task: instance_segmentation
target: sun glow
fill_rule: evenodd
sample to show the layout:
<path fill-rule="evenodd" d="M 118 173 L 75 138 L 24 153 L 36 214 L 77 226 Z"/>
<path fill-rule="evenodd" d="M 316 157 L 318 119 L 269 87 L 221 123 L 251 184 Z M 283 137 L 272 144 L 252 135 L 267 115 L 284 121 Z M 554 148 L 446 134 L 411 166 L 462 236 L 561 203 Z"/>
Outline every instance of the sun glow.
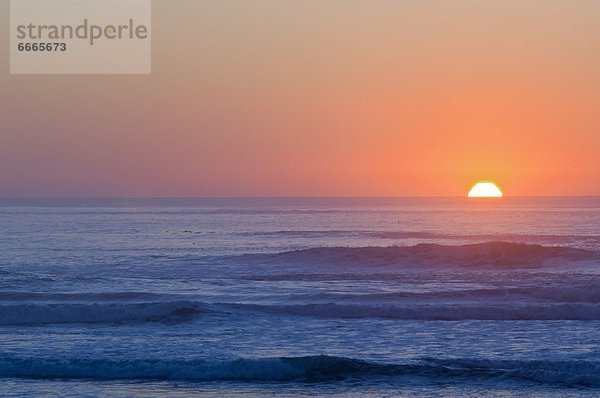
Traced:
<path fill-rule="evenodd" d="M 496 198 L 503 197 L 502 191 L 492 182 L 477 182 L 471 189 L 468 194 L 468 197 L 473 198 Z"/>

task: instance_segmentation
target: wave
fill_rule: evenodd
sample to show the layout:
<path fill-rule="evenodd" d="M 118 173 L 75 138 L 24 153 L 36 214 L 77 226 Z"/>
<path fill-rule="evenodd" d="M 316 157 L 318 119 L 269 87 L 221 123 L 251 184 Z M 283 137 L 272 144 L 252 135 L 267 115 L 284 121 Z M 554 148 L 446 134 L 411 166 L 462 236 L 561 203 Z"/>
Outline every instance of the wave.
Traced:
<path fill-rule="evenodd" d="M 419 244 L 412 246 L 371 247 L 322 247 L 271 254 L 251 255 L 258 258 L 263 262 L 292 263 L 300 263 L 308 265 L 357 265 L 370 266 L 401 265 L 416 266 L 439 265 L 476 266 L 529 267 L 550 264 L 558 264 L 571 261 L 600 261 L 599 253 L 582 249 L 556 246 L 546 246 L 531 244 L 504 242 L 488 242 L 460 245 Z"/>
<path fill-rule="evenodd" d="M 327 292 L 319 291 L 312 293 L 293 294 L 289 296 L 290 301 L 315 303 L 320 302 L 354 302 L 358 300 L 363 303 L 397 303 L 442 302 L 449 303 L 456 302 L 463 303 L 467 301 L 474 303 L 505 302 L 525 302 L 576 303 L 600 303 L 600 283 L 591 283 L 586 285 L 574 286 L 565 286 L 561 285 L 553 286 L 507 287 L 475 288 L 456 290 L 430 291 L 402 291 L 352 294 L 353 293 Z M 295 275 L 284 275 L 272 280 L 286 281 L 290 280 L 298 280 Z M 321 281 L 328 277 L 333 281 L 337 276 L 321 276 Z M 383 275 L 380 280 L 384 280 L 389 275 Z"/>
<path fill-rule="evenodd" d="M 85 323 L 115 323 L 138 322 L 152 322 L 175 323 L 189 321 L 196 318 L 205 311 L 198 302 L 187 301 L 177 301 L 173 302 L 133 303 L 35 303 L 0 305 L 0 325 L 54 324 Z"/>
<path fill-rule="evenodd" d="M 531 383 L 594 388 L 600 387 L 600 363 L 588 361 L 504 360 L 444 359 L 422 358 L 403 363 L 380 363 L 342 357 L 319 355 L 318 356 L 284 357 L 250 359 L 244 358 L 220 361 L 202 360 L 150 359 L 92 359 L 88 358 L 66 359 L 3 356 L 0 360 L 0 377 L 21 378 L 119 380 L 160 380 L 268 382 L 297 381 L 322 382 L 357 379 L 417 377 L 439 381 L 455 379 L 482 381 L 503 381 L 510 380 Z"/>
<path fill-rule="evenodd" d="M 378 232 L 372 232 L 368 233 L 369 236 L 387 239 L 427 239 L 450 240 L 498 241 L 518 243 L 532 243 L 537 242 L 546 243 L 565 244 L 577 242 L 583 240 L 596 241 L 600 241 L 600 236 L 596 235 L 549 234 L 460 234 L 442 233 L 422 231 L 382 231 Z"/>
<path fill-rule="evenodd" d="M 446 321 L 475 320 L 494 320 L 503 321 L 526 320 L 544 321 L 549 320 L 568 320 L 579 321 L 600 320 L 600 305 L 587 303 L 561 303 L 557 304 L 519 303 L 498 304 L 494 303 L 452 303 L 399 305 L 373 305 L 353 304 L 318 303 L 314 304 L 282 305 L 232 304 L 223 305 L 223 309 L 240 313 L 258 313 L 289 316 L 304 316 L 324 318 L 368 319 L 373 318 L 405 320 Z"/>
<path fill-rule="evenodd" d="M 98 292 L 34 292 L 12 291 L 0 291 L 0 302 L 5 301 L 15 302 L 28 301 L 61 302 L 69 301 L 74 302 L 117 302 L 121 301 L 134 302 L 162 301 L 182 301 L 177 299 L 186 296 L 181 294 L 162 294 L 146 292 L 134 291 Z"/>
<path fill-rule="evenodd" d="M 283 238 L 302 238 L 311 239 L 329 237 L 333 238 L 348 237 L 359 237 L 381 239 L 404 240 L 432 240 L 477 241 L 481 242 L 490 241 L 498 241 L 518 243 L 543 244 L 572 244 L 584 242 L 595 242 L 600 243 L 600 235 L 564 234 L 514 234 L 508 233 L 486 234 L 466 234 L 425 231 L 396 230 L 390 231 L 327 229 L 314 230 L 300 229 L 285 230 L 247 231 L 233 233 L 233 235 L 240 236 L 274 237 Z M 186 234 L 194 231 L 182 231 Z"/>
<path fill-rule="evenodd" d="M 551 284 L 532 286 L 480 288 L 476 287 L 456 290 L 408 291 L 361 293 L 316 291 L 308 293 L 288 295 L 284 304 L 279 300 L 275 303 L 206 302 L 193 295 L 162 294 L 133 292 L 77 293 L 0 292 L 0 326 L 17 325 L 108 323 L 118 324 L 155 322 L 162 323 L 190 322 L 207 315 L 230 316 L 264 316 L 293 317 L 297 316 L 336 319 L 344 318 L 353 319 L 442 320 L 447 321 L 470 320 L 600 320 L 600 283 L 591 281 L 578 285 L 562 285 L 555 281 Z"/>
<path fill-rule="evenodd" d="M 247 316 L 309 317 L 331 319 L 381 319 L 443 321 L 476 320 L 600 320 L 600 307 L 597 302 L 561 302 L 544 303 L 520 301 L 505 302 L 491 301 L 446 302 L 442 301 L 428 303 L 418 302 L 402 302 L 391 304 L 342 304 L 338 303 L 280 304 L 273 305 L 234 303 L 208 303 L 189 301 L 142 303 L 35 303 L 0 305 L 0 326 L 59 324 L 85 324 L 174 323 L 190 322 L 208 315 L 228 316 L 232 317 Z"/>

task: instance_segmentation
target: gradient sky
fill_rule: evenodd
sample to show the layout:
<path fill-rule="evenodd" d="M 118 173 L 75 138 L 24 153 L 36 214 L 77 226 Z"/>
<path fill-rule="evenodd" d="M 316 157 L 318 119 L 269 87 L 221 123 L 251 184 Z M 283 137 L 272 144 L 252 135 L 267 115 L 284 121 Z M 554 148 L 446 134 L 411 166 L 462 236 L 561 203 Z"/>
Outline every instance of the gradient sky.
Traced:
<path fill-rule="evenodd" d="M 504 0 L 500 1 L 270 0 L 153 0 L 153 74 L 149 76 L 10 76 L 7 49 L 0 56 L 0 196 L 340 196 L 465 195 L 472 183 L 480 179 L 496 181 L 508 195 L 600 195 L 600 1 Z M 0 42 L 8 46 L 9 0 L 0 0 Z"/>

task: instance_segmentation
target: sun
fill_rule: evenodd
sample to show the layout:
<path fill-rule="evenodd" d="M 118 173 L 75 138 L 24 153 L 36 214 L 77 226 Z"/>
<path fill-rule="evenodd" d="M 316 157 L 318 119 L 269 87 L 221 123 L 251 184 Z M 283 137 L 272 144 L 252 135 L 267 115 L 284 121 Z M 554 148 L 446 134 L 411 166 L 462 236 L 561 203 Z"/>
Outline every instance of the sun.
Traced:
<path fill-rule="evenodd" d="M 503 197 L 502 191 L 497 187 L 495 183 L 491 182 L 477 182 L 471 189 L 468 194 L 468 197 L 473 198 L 498 198 Z"/>

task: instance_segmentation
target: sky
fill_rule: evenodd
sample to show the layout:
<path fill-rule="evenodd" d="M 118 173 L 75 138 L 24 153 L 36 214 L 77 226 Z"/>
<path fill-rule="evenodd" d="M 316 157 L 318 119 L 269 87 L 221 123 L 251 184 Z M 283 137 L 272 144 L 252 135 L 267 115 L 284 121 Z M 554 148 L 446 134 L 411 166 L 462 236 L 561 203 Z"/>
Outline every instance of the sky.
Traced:
<path fill-rule="evenodd" d="M 152 75 L 41 76 L 9 75 L 8 51 L 0 52 L 0 197 L 140 197 L 261 196 L 416 196 L 465 195 L 476 180 L 494 180 L 507 195 L 600 195 L 600 1 L 590 0 L 451 0 L 359 0 L 153 0 Z M 0 42 L 3 49 L 9 42 L 9 0 L 0 0 Z"/>

